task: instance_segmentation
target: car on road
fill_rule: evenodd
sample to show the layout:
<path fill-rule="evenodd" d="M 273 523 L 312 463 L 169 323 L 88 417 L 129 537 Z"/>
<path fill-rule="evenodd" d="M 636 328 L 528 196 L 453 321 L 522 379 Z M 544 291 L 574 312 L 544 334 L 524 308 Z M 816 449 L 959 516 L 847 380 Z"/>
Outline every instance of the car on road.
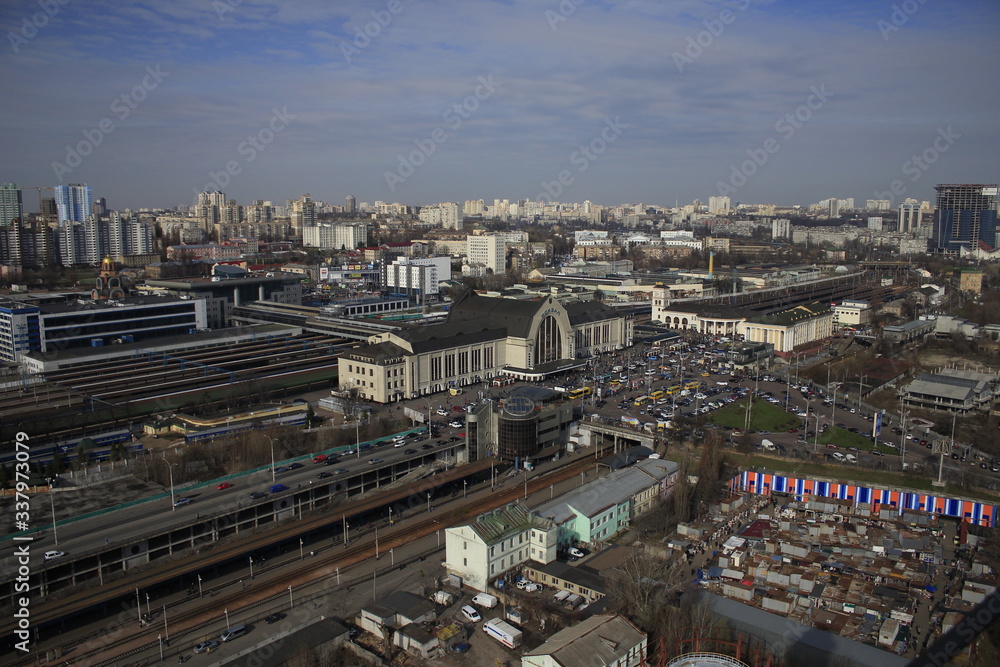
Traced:
<path fill-rule="evenodd" d="M 291 469 L 287 466 L 278 466 L 278 467 L 274 469 L 274 473 L 277 474 L 283 473 L 288 471 Z"/>
<path fill-rule="evenodd" d="M 283 613 L 275 613 L 268 616 L 264 619 L 265 623 L 269 624 L 273 624 L 282 620 L 287 616 Z"/>
<path fill-rule="evenodd" d="M 268 495 L 267 494 L 263 492 L 255 491 L 250 494 L 250 498 L 255 500 L 264 498 Z"/>
<path fill-rule="evenodd" d="M 464 412 L 464 408 L 461 406 L 455 405 L 452 407 L 453 411 L 460 412 Z"/>
<path fill-rule="evenodd" d="M 268 489 L 268 493 L 274 494 L 275 493 L 279 493 L 288 490 L 289 487 L 283 484 L 274 484 Z"/>
<path fill-rule="evenodd" d="M 328 472 L 321 472 L 317 474 L 317 478 L 320 479 L 324 479 L 329 478 L 333 476 L 333 474 Z"/>
<path fill-rule="evenodd" d="M 217 490 L 223 490 L 228 489 L 233 487 L 233 484 L 228 482 L 224 482 L 222 483 L 221 483 L 216 486 Z"/>
<path fill-rule="evenodd" d="M 409 449 L 404 450 L 404 454 L 409 455 L 411 455 L 417 453 L 417 450 L 412 448 L 407 448 Z"/>
<path fill-rule="evenodd" d="M 194 653 L 199 654 L 205 652 L 209 652 L 213 650 L 219 646 L 219 643 L 213 640 L 202 642 L 197 644 L 193 647 Z"/>
<path fill-rule="evenodd" d="M 177 499 L 174 503 L 174 507 L 178 507 L 186 505 L 192 502 L 192 498 L 182 497 Z"/>
<path fill-rule="evenodd" d="M 426 444 L 421 445 L 420 449 L 422 450 L 426 450 L 430 449 L 434 446 L 426 442 Z M 438 444 L 443 444 L 443 441 L 438 441 L 437 445 Z"/>
<path fill-rule="evenodd" d="M 294 470 L 299 469 L 303 467 L 303 464 L 301 463 L 296 462 L 289 465 L 287 467 L 288 470 Z"/>
<path fill-rule="evenodd" d="M 368 460 L 368 463 L 373 465 L 376 464 L 383 462 L 383 459 L 379 458 L 373 458 Z"/>
<path fill-rule="evenodd" d="M 65 556 L 65 552 L 56 550 L 52 550 L 44 553 L 44 560 L 50 560 L 64 556 Z"/>

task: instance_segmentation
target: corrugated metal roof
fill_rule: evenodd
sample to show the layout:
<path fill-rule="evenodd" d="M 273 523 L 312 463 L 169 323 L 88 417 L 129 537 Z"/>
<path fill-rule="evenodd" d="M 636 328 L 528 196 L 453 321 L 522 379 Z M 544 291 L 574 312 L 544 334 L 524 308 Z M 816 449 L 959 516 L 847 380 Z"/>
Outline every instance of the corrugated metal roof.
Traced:
<path fill-rule="evenodd" d="M 589 618 L 574 626 L 561 630 L 544 643 L 532 650 L 523 652 L 524 656 L 548 656 L 557 664 L 566 667 L 601 667 L 615 663 L 627 655 L 632 648 L 645 642 L 647 636 L 622 616 L 600 615 Z"/>

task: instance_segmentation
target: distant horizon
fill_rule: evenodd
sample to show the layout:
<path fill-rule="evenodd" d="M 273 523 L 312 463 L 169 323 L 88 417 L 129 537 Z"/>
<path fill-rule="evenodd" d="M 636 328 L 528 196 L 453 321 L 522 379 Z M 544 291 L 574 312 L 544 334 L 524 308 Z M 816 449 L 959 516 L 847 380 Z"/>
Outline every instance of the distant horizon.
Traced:
<path fill-rule="evenodd" d="M 472 4 L 449 0 L 345 0 L 341 3 L 226 0 L 116 3 L 106 0 L 42 3 L 36 1 L 0 5 L 6 44 L 0 51 L 7 97 L 0 134 L 6 160 L 0 178 L 26 188 L 86 183 L 115 210 L 189 206 L 203 189 L 218 189 L 242 204 L 261 199 L 282 202 L 309 193 L 339 206 L 345 197 L 420 205 L 477 199 L 476 192 L 505 192 L 508 200 L 639 203 L 667 207 L 727 194 L 732 200 L 789 207 L 837 198 L 933 201 L 935 183 L 997 182 L 999 90 L 988 84 L 999 69 L 1000 4 L 986 0 L 955 3 L 792 0 L 685 0 L 671 4 L 644 0 L 483 0 Z"/>

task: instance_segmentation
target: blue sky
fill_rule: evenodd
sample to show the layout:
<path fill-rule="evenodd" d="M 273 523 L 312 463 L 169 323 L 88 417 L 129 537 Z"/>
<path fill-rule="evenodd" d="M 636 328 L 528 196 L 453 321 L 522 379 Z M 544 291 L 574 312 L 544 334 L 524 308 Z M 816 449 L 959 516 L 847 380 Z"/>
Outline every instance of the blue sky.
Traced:
<path fill-rule="evenodd" d="M 674 205 L 725 192 L 738 201 L 805 205 L 829 197 L 868 199 L 898 183 L 893 198 L 932 199 L 935 183 L 998 182 L 998 85 L 1000 5 L 993 0 L 823 1 L 804 0 L 662 1 L 395 0 L 273 3 L 256 0 L 95 1 L 51 0 L 49 15 L 37 1 L 2 3 L 0 79 L 5 86 L 0 180 L 26 186 L 87 183 L 114 208 L 185 205 L 213 181 L 242 204 L 258 198 L 280 202 L 308 192 L 321 201 L 399 201 L 412 204 L 499 198 Z"/>

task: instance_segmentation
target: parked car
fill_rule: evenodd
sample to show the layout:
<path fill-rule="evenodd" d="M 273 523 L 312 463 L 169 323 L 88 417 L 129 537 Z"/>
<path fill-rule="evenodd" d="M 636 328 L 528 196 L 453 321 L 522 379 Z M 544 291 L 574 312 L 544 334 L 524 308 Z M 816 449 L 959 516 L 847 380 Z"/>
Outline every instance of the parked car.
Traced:
<path fill-rule="evenodd" d="M 268 616 L 264 619 L 265 623 L 269 624 L 273 624 L 280 621 L 285 618 L 286 614 L 278 612 L 280 613 L 275 613 Z"/>
<path fill-rule="evenodd" d="M 209 652 L 213 650 L 219 646 L 218 642 L 211 640 L 194 645 L 193 649 L 196 654 L 199 654 L 205 652 Z"/>
<path fill-rule="evenodd" d="M 471 622 L 476 623 L 482 620 L 482 618 L 478 611 L 473 607 L 469 605 L 466 605 L 461 608 L 461 612 L 466 619 Z"/>
<path fill-rule="evenodd" d="M 461 642 L 453 645 L 453 651 L 460 653 L 468 652 L 471 648 L 471 644 L 467 642 Z"/>

